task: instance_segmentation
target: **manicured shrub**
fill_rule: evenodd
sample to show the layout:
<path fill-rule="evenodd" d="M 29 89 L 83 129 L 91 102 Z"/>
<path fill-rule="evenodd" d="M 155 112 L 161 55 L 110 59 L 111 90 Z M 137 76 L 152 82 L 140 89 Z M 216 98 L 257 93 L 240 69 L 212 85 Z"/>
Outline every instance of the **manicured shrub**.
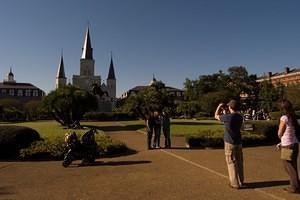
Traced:
<path fill-rule="evenodd" d="M 66 151 L 66 145 L 63 137 L 57 137 L 53 139 L 47 139 L 40 141 L 39 141 L 32 143 L 30 147 L 21 150 L 20 153 L 20 158 L 24 160 L 33 159 L 59 160 L 63 159 L 64 155 Z M 108 136 L 107 136 L 103 133 L 97 133 L 95 138 L 98 145 L 99 146 L 100 156 L 106 155 L 110 155 L 119 154 L 124 152 L 128 149 L 127 148 L 125 144 L 121 142 L 113 140 Z"/>
<path fill-rule="evenodd" d="M 253 121 L 254 127 L 254 131 L 252 132 L 259 135 L 263 135 L 266 139 L 267 142 L 270 143 L 274 144 L 278 142 L 279 142 L 278 135 L 277 137 L 278 125 L 278 121 L 274 120 L 270 121 L 265 121 L 266 120 L 262 121 Z"/>
<path fill-rule="evenodd" d="M 196 148 L 215 147 L 221 147 L 223 144 L 223 131 L 213 130 L 202 130 L 197 133 L 198 134 L 191 135 L 187 135 L 185 139 L 186 141 L 187 146 L 190 148 Z"/>
<path fill-rule="evenodd" d="M 223 138 L 224 132 L 220 130 L 205 130 L 201 131 L 197 134 L 191 135 L 187 135 L 185 139 L 187 147 L 192 148 L 204 148 L 208 147 L 219 148 L 224 146 L 224 142 Z M 266 140 L 266 138 L 264 135 L 258 134 L 253 133 L 245 131 L 242 131 L 242 138 L 243 146 L 255 146 L 265 144 Z"/>
<path fill-rule="evenodd" d="M 40 139 L 40 136 L 38 132 L 33 129 L 27 127 L 17 126 L 0 126 L 0 158 L 12 158 L 17 157 L 20 149 L 28 147 L 31 143 Z"/>
<path fill-rule="evenodd" d="M 62 137 L 57 137 L 53 139 L 47 139 L 39 141 L 34 142 L 27 148 L 21 150 L 20 153 L 19 158 L 22 159 L 43 159 L 47 160 L 49 159 L 58 160 L 63 159 L 64 154 L 66 149 L 66 145 Z"/>

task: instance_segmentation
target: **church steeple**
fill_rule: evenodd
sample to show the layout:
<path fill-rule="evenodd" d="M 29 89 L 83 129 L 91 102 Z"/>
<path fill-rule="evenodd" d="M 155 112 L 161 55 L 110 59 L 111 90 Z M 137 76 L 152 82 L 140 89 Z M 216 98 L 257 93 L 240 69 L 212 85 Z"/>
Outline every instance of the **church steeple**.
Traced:
<path fill-rule="evenodd" d="M 57 74 L 57 78 L 67 78 L 65 76 L 64 63 L 63 59 L 63 55 L 61 55 L 60 63 L 58 69 Z"/>
<path fill-rule="evenodd" d="M 114 67 L 112 55 L 111 53 L 111 58 L 110 63 L 108 76 L 107 81 L 107 86 L 109 97 L 111 97 L 111 100 L 114 101 L 116 97 L 116 79 L 114 69 Z"/>
<path fill-rule="evenodd" d="M 112 56 L 111 57 L 110 65 L 109 69 L 108 78 L 107 79 L 117 80 L 116 79 L 114 70 L 114 66 Z"/>
<path fill-rule="evenodd" d="M 83 46 L 82 51 L 81 59 L 88 59 L 93 60 L 93 49 L 91 45 L 91 43 L 89 31 L 89 27 L 88 26 L 85 36 L 85 38 Z"/>
<path fill-rule="evenodd" d="M 62 54 L 61 56 L 60 63 L 59 63 L 56 79 L 56 88 L 60 88 L 66 86 L 67 79 L 65 75 L 64 65 L 63 56 Z"/>

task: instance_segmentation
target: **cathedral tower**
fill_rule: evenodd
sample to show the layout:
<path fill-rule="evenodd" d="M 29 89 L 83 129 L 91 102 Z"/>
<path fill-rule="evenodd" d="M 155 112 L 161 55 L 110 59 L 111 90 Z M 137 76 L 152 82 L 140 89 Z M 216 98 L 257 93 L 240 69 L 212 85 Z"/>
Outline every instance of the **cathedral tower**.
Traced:
<path fill-rule="evenodd" d="M 100 86 L 101 81 L 101 77 L 99 76 L 95 76 L 94 73 L 94 67 L 95 61 L 93 58 L 93 49 L 91 45 L 90 32 L 88 27 L 86 32 L 80 60 L 80 75 L 74 75 L 73 78 L 73 85 L 87 91 L 91 91 L 93 85 L 96 84 Z"/>
<path fill-rule="evenodd" d="M 56 79 L 56 84 L 55 84 L 56 86 L 55 87 L 56 89 L 59 88 L 66 86 L 67 78 L 66 79 L 64 67 L 63 55 L 61 55 L 60 63 L 59 63 Z"/>
<path fill-rule="evenodd" d="M 116 79 L 114 70 L 114 66 L 112 57 L 111 55 L 111 60 L 109 68 L 109 71 L 107 79 L 107 86 L 109 97 L 111 97 L 113 99 L 117 98 L 116 97 Z"/>
<path fill-rule="evenodd" d="M 94 66 L 95 62 L 93 58 L 93 49 L 91 45 L 90 33 L 89 32 L 89 28 L 88 26 L 86 33 L 84 42 L 82 50 L 82 53 L 80 61 L 80 75 L 83 76 L 94 76 Z"/>

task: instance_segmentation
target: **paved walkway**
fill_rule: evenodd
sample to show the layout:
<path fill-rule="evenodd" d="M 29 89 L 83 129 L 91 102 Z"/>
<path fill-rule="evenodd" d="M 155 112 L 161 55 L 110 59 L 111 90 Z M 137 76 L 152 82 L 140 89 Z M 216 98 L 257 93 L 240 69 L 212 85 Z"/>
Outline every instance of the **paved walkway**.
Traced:
<path fill-rule="evenodd" d="M 125 128 L 114 122 L 98 123 L 112 137 L 123 141 L 138 153 L 119 157 L 98 159 L 96 166 L 82 167 L 73 166 L 68 168 L 63 168 L 60 162 L 0 162 L 0 199 L 28 199 L 54 200 L 58 199 L 71 200 L 90 200 L 107 199 L 111 200 L 136 199 L 164 199 L 177 200 L 193 199 L 212 200 L 216 199 L 259 200 L 285 200 L 300 199 L 300 195 L 290 194 L 283 192 L 282 188 L 288 185 L 287 176 L 283 170 L 279 157 L 279 152 L 275 151 L 273 147 L 244 148 L 245 166 L 245 178 L 249 189 L 235 190 L 228 187 L 227 174 L 223 149 L 188 150 L 184 148 L 183 138 L 177 138 L 173 140 L 173 149 L 146 150 L 145 135 Z"/>

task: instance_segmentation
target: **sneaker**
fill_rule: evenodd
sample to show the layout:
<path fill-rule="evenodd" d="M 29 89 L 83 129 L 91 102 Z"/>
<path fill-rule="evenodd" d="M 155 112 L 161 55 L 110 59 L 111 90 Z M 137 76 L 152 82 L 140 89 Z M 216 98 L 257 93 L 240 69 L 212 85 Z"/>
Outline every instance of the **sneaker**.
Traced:
<path fill-rule="evenodd" d="M 233 189 L 240 189 L 240 186 L 234 186 L 230 184 L 229 183 L 229 187 Z"/>
<path fill-rule="evenodd" d="M 298 190 L 294 190 L 290 188 L 283 188 L 284 191 L 290 193 L 295 193 L 299 194 L 299 191 Z"/>

